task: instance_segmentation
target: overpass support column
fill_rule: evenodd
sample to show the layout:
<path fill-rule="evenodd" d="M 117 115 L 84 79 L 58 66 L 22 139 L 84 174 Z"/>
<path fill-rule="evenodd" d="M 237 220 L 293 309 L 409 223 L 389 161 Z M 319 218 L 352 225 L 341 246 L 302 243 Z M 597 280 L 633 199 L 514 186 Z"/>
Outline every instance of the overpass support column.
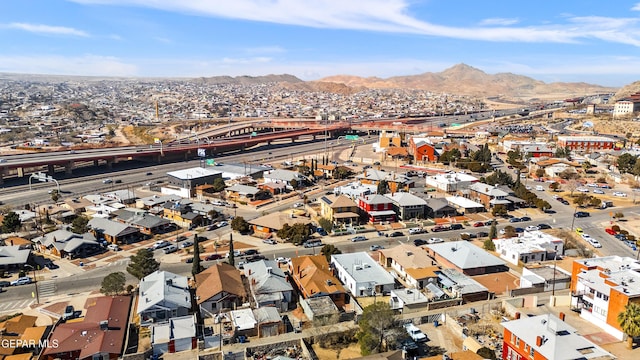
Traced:
<path fill-rule="evenodd" d="M 107 169 L 111 170 L 113 166 L 114 160 L 112 159 L 107 159 L 106 161 Z"/>
<path fill-rule="evenodd" d="M 312 135 L 312 140 L 316 140 L 316 135 L 314 135 L 316 134 Z"/>
<path fill-rule="evenodd" d="M 93 162 L 93 166 L 97 167 L 99 165 L 99 161 L 98 160 L 94 160 Z"/>
<path fill-rule="evenodd" d="M 65 164 L 65 174 L 70 175 L 72 174 L 72 172 L 74 165 L 74 161 L 70 161 Z"/>
<path fill-rule="evenodd" d="M 6 168 L 0 168 L 0 185 L 4 184 L 4 179 L 3 181 L 4 174 L 6 170 Z"/>
<path fill-rule="evenodd" d="M 48 165 L 47 166 L 47 172 L 49 175 L 53 175 L 55 171 L 55 169 L 54 165 L 50 164 Z"/>

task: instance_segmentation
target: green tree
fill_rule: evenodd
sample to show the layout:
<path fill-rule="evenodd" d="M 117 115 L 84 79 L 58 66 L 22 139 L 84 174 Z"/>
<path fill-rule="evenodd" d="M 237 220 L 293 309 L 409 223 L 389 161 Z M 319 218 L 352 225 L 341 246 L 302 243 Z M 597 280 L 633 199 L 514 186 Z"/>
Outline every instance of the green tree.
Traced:
<path fill-rule="evenodd" d="M 17 231 L 22 225 L 21 221 L 18 214 L 12 211 L 9 211 L 4 217 L 2 223 L 2 232 L 5 233 L 11 233 Z"/>
<path fill-rule="evenodd" d="M 212 185 L 212 190 L 215 192 L 219 192 L 223 191 L 226 187 L 226 185 L 224 179 L 220 178 L 217 178 L 213 180 Z"/>
<path fill-rule="evenodd" d="M 484 182 L 489 185 L 505 185 L 510 186 L 514 184 L 514 182 L 513 177 L 509 174 L 500 170 L 496 170 L 490 175 L 486 177 L 485 176 Z"/>
<path fill-rule="evenodd" d="M 298 245 L 303 243 L 310 238 L 312 233 L 310 224 L 297 223 L 292 226 L 286 223 L 281 229 L 277 231 L 277 235 L 281 238 L 293 243 L 293 244 Z"/>
<path fill-rule="evenodd" d="M 553 192 L 554 190 L 554 192 L 559 190 L 560 188 L 560 184 L 558 182 L 554 182 L 550 184 L 549 187 Z"/>
<path fill-rule="evenodd" d="M 630 302 L 625 306 L 625 310 L 619 313 L 617 317 L 618 322 L 624 333 L 628 335 L 627 342 L 627 346 L 629 349 L 633 349 L 634 338 L 639 337 L 640 335 L 640 304 L 634 302 Z"/>
<path fill-rule="evenodd" d="M 535 173 L 536 177 L 540 178 L 545 176 L 545 170 L 541 168 L 537 168 L 539 169 L 536 169 Z"/>
<path fill-rule="evenodd" d="M 485 240 L 483 244 L 483 248 L 488 251 L 495 251 L 495 245 L 492 239 L 493 238 L 489 238 Z"/>
<path fill-rule="evenodd" d="M 365 307 L 359 322 L 359 330 L 356 336 L 359 342 L 362 355 L 365 356 L 386 351 L 390 344 L 394 343 L 400 335 L 404 332 L 400 323 L 395 319 L 393 311 L 387 302 L 379 301 Z"/>
<path fill-rule="evenodd" d="M 213 209 L 210 209 L 207 214 L 210 219 L 214 219 L 218 218 L 220 214 L 217 210 Z"/>
<path fill-rule="evenodd" d="M 381 195 L 383 195 L 389 192 L 389 186 L 387 181 L 385 180 L 381 180 L 378 182 L 377 189 L 377 193 Z"/>
<path fill-rule="evenodd" d="M 76 234 L 83 234 L 87 232 L 89 228 L 88 225 L 89 219 L 85 216 L 77 216 L 72 222 L 71 231 Z"/>
<path fill-rule="evenodd" d="M 127 272 L 128 272 L 139 280 L 150 274 L 158 270 L 160 264 L 155 260 L 153 252 L 151 249 L 144 248 L 137 251 L 135 255 L 131 256 L 131 260 L 127 268 Z"/>
<path fill-rule="evenodd" d="M 235 266 L 235 258 L 233 238 L 233 233 L 231 233 L 230 236 L 229 248 L 228 259 L 228 263 L 233 266 Z"/>
<path fill-rule="evenodd" d="M 53 202 L 57 202 L 60 198 L 60 194 L 59 194 L 58 190 L 52 190 L 50 195 Z"/>
<path fill-rule="evenodd" d="M 477 349 L 479 350 L 475 353 L 484 359 L 496 360 L 497 358 L 495 351 L 487 347 L 483 347 L 479 349 Z"/>
<path fill-rule="evenodd" d="M 573 203 L 581 207 L 586 203 L 589 201 L 589 196 L 584 193 L 580 193 L 573 199 Z"/>
<path fill-rule="evenodd" d="M 589 200 L 589 205 L 593 207 L 598 207 L 602 204 L 602 200 L 601 199 L 594 196 L 591 196 Z"/>
<path fill-rule="evenodd" d="M 507 225 L 504 229 L 504 236 L 507 238 L 515 237 L 517 234 L 514 227 L 510 225 Z"/>
<path fill-rule="evenodd" d="M 335 254 L 339 254 L 343 253 L 336 247 L 332 244 L 327 244 L 322 247 L 320 253 L 325 256 L 328 262 L 330 261 L 331 257 L 331 255 Z"/>
<path fill-rule="evenodd" d="M 495 216 L 500 216 L 505 215 L 509 212 L 508 211 L 505 205 L 501 204 L 496 204 L 498 205 L 494 205 L 492 209 L 492 215 Z"/>
<path fill-rule="evenodd" d="M 497 230 L 497 221 L 494 219 L 491 225 L 489 230 L 489 234 L 488 238 L 490 239 L 494 239 L 497 238 L 498 233 Z"/>
<path fill-rule="evenodd" d="M 350 168 L 342 166 L 340 166 L 335 169 L 334 174 L 334 178 L 337 179 L 342 180 L 347 178 L 354 174 L 353 173 L 353 172 Z"/>
<path fill-rule="evenodd" d="M 629 153 L 625 153 L 621 155 L 620 155 L 617 160 L 617 166 L 620 172 L 623 173 L 630 173 L 634 167 L 637 161 L 638 157 L 633 155 Z"/>
<path fill-rule="evenodd" d="M 294 179 L 293 178 L 290 182 L 290 184 L 293 189 L 297 189 L 299 185 L 299 184 L 298 180 Z"/>
<path fill-rule="evenodd" d="M 231 222 L 231 229 L 240 233 L 248 233 L 250 229 L 250 224 L 241 216 L 236 216 Z"/>
<path fill-rule="evenodd" d="M 327 234 L 330 234 L 333 228 L 333 224 L 332 223 L 329 219 L 322 217 L 318 219 L 318 223 Z"/>
<path fill-rule="evenodd" d="M 195 234 L 194 237 L 193 253 L 192 274 L 195 279 L 195 275 L 198 274 L 204 270 L 203 266 L 201 265 L 200 252 L 200 247 L 199 238 L 198 234 Z"/>
<path fill-rule="evenodd" d="M 106 295 L 117 295 L 124 292 L 126 279 L 124 272 L 115 272 L 109 274 L 102 279 L 101 287 L 100 292 Z"/>

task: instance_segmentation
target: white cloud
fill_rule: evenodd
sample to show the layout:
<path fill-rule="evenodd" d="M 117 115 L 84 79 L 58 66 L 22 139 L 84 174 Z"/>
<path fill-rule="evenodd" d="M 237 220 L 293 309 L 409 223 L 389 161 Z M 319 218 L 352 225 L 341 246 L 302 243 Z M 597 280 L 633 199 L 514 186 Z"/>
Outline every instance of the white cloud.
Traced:
<path fill-rule="evenodd" d="M 114 57 L 94 55 L 88 55 L 72 57 L 52 55 L 0 55 L 0 72 L 7 72 L 39 74 L 70 75 L 101 76 L 134 76 L 138 75 L 138 67 Z"/>
<path fill-rule="evenodd" d="M 481 21 L 480 21 L 479 25 L 484 26 L 495 26 L 497 25 L 502 26 L 506 26 L 513 25 L 519 22 L 519 19 L 515 18 L 488 18 Z"/>
<path fill-rule="evenodd" d="M 631 9 L 633 11 L 640 11 L 640 3 L 636 3 Z"/>
<path fill-rule="evenodd" d="M 286 51 L 285 49 L 279 46 L 260 46 L 262 47 L 258 47 L 248 48 L 244 49 L 244 52 L 250 54 L 268 54 L 285 53 Z"/>
<path fill-rule="evenodd" d="M 208 1 L 204 0 L 153 0 L 68 0 L 84 4 L 125 5 L 152 8 L 194 15 L 247 20 L 319 28 L 345 29 L 381 32 L 407 33 L 441 37 L 474 40 L 512 42 L 574 43 L 589 39 L 599 39 L 605 41 L 640 46 L 640 32 L 635 28 L 626 27 L 621 24 L 636 24 L 627 21 L 613 18 L 599 18 L 603 21 L 584 21 L 579 18 L 567 18 L 568 23 L 556 24 L 548 23 L 544 25 L 521 27 L 505 27 L 512 19 L 489 19 L 489 26 L 457 27 L 436 24 L 421 20 L 411 15 L 411 0 L 351 0 L 347 1 L 325 0 L 271 0 L 267 2 L 263 0 Z M 640 4 L 633 7 L 640 9 Z"/>
<path fill-rule="evenodd" d="M 84 37 L 89 37 L 88 33 L 84 31 L 68 27 L 39 24 L 19 23 L 15 22 L 11 23 L 2 25 L 3 28 L 21 30 L 29 32 L 38 34 L 51 35 L 62 35 Z"/>

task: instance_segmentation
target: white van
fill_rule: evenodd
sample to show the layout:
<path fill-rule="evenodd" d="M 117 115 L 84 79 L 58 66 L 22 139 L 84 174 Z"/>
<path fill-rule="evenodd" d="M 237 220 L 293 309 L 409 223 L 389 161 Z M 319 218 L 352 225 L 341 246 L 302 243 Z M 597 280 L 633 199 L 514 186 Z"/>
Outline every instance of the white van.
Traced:
<path fill-rule="evenodd" d="M 544 187 L 540 185 L 537 185 L 536 188 L 537 191 L 544 191 Z"/>

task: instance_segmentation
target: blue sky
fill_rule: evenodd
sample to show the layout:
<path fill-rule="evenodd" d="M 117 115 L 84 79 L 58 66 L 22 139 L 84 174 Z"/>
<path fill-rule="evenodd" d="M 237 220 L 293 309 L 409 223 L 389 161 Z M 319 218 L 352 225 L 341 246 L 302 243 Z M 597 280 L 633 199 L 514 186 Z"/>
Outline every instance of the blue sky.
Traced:
<path fill-rule="evenodd" d="M 621 86 L 640 79 L 640 1 L 547 0 L 529 1 L 499 0 L 460 0 L 456 2 L 441 0 L 2 0 L 0 17 L 0 72 L 114 76 L 180 77 L 258 75 L 289 73 L 307 81 L 338 74 L 385 77 L 441 71 L 459 63 L 465 63 L 489 73 L 509 72 L 529 76 L 547 82 L 559 81 L 584 82 L 610 86 Z"/>

